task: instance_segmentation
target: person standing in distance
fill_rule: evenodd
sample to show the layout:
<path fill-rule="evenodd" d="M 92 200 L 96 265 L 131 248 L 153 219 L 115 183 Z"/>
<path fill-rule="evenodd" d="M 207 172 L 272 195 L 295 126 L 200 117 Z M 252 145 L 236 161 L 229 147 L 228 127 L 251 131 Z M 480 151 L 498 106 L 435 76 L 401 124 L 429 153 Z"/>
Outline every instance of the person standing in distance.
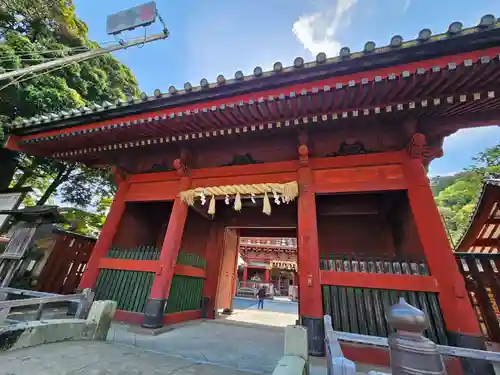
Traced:
<path fill-rule="evenodd" d="M 266 293 L 265 287 L 263 286 L 262 285 L 257 294 L 258 302 L 258 309 L 263 309 L 264 301 Z"/>

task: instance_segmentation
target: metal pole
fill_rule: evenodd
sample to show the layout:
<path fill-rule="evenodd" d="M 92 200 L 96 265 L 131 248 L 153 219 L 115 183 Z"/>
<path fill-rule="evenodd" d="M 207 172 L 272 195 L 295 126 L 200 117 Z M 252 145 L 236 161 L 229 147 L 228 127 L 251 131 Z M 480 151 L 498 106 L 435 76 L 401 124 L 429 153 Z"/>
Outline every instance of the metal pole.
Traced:
<path fill-rule="evenodd" d="M 138 45 L 149 43 L 158 40 L 168 38 L 168 32 L 166 29 L 161 33 L 144 38 L 142 37 L 134 39 L 128 42 L 104 48 L 100 48 L 79 54 L 69 56 L 59 59 L 17 70 L 0 74 L 0 81 L 13 78 L 17 76 L 33 73 L 67 64 L 81 61 L 108 53 L 124 49 Z"/>

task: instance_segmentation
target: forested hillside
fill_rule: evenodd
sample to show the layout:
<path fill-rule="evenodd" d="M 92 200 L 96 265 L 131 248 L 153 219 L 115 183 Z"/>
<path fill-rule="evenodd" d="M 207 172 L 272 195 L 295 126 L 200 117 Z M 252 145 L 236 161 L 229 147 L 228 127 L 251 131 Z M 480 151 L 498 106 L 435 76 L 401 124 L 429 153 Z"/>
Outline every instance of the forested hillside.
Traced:
<path fill-rule="evenodd" d="M 456 244 L 467 227 L 469 219 L 474 207 L 482 186 L 482 181 L 487 174 L 500 174 L 500 144 L 479 153 L 471 162 L 471 166 L 456 174 L 451 176 L 437 176 L 431 178 L 431 183 L 436 202 L 449 233 L 450 240 L 453 246 Z"/>
<path fill-rule="evenodd" d="M 93 169 L 82 165 L 28 156 L 24 154 L 12 152 L 2 147 L 6 125 L 16 119 L 28 118 L 108 101 L 113 102 L 128 96 L 139 97 L 138 83 L 131 71 L 109 53 L 78 63 L 69 64 L 34 74 L 20 76 L 14 79 L 0 81 L 0 190 L 12 187 L 31 186 L 33 190 L 24 201 L 26 205 L 40 205 L 54 203 L 50 200 L 58 193 L 60 203 L 71 205 L 64 213 L 68 220 L 76 221 L 81 231 L 86 234 L 97 234 L 115 189 L 111 175 L 107 169 Z M 72 0 L 0 0 L 0 73 L 16 70 L 97 48 L 99 44 L 89 39 L 87 25 L 77 17 Z M 89 206 L 94 206 L 96 213 L 84 211 Z"/>

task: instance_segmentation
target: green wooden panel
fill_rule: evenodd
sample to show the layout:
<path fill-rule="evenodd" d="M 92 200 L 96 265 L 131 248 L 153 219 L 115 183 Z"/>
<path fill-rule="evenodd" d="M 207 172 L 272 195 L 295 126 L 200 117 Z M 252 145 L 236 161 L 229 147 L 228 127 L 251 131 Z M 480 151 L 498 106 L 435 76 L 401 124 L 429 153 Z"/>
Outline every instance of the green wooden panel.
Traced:
<path fill-rule="evenodd" d="M 145 308 L 145 304 L 154 279 L 154 273 L 148 272 L 129 271 L 109 269 L 101 269 L 99 275 L 96 285 L 96 300 L 113 300 L 117 302 L 117 308 L 121 310 L 143 313 Z"/>
<path fill-rule="evenodd" d="M 145 307 L 154 278 L 154 273 L 147 272 L 101 269 L 96 284 L 96 299 L 102 300 L 107 299 L 117 301 L 117 309 L 134 312 L 144 312 Z M 201 304 L 204 279 L 179 275 L 173 277 L 166 313 L 186 311 L 199 309 Z M 114 247 L 109 250 L 106 256 L 107 258 L 137 260 L 159 260 L 161 250 L 151 246 L 140 246 L 133 248 L 124 248 Z M 180 251 L 176 263 L 204 269 L 207 264 L 205 259 L 200 255 Z"/>
<path fill-rule="evenodd" d="M 166 313 L 172 313 L 193 310 L 201 309 L 201 304 L 204 281 L 204 279 L 200 278 L 177 275 L 173 279 L 167 304 Z"/>

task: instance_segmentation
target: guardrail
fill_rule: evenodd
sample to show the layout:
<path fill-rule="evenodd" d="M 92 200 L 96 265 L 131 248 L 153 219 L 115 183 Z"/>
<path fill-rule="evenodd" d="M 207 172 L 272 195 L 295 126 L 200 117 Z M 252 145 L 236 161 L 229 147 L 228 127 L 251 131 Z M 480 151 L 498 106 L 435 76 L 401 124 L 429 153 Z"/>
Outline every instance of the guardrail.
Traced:
<path fill-rule="evenodd" d="M 87 315 L 93 300 L 94 294 L 91 289 L 84 289 L 81 294 L 63 295 L 48 295 L 40 292 L 11 288 L 0 288 L 0 299 L 4 299 L 9 294 L 28 296 L 34 296 L 34 298 L 19 299 L 3 301 L 0 300 L 0 325 L 5 322 L 12 308 L 19 307 L 38 305 L 34 320 L 40 320 L 43 314 L 43 310 L 46 304 L 61 302 L 70 302 L 77 305 L 75 314 L 75 318 L 80 319 L 85 319 Z"/>
<path fill-rule="evenodd" d="M 441 345 L 437 345 L 422 334 L 429 326 L 429 320 L 425 313 L 410 305 L 402 297 L 399 302 L 386 310 L 385 316 L 388 323 L 395 331 L 388 338 L 335 331 L 332 327 L 331 317 L 327 314 L 324 318 L 325 328 L 325 339 L 327 350 L 328 375 L 341 374 L 356 374 L 355 369 L 347 366 L 344 361 L 339 341 L 368 345 L 389 349 L 392 374 L 422 374 L 445 375 L 446 371 L 443 356 L 461 358 L 464 374 L 490 374 L 494 373 L 492 365 L 500 364 L 500 353 L 481 350 Z"/>
<path fill-rule="evenodd" d="M 327 371 L 328 375 L 334 375 L 338 374 L 347 375 L 356 375 L 356 367 L 354 362 L 344 357 L 338 338 L 335 332 L 333 331 L 331 317 L 325 314 L 324 318 L 325 336 L 325 340 L 327 363 Z"/>
<path fill-rule="evenodd" d="M 438 352 L 442 355 L 469 359 L 484 360 L 493 363 L 500 363 L 500 353 L 466 348 L 438 345 L 437 346 Z M 333 331 L 338 340 L 348 342 L 388 348 L 388 339 L 384 337 L 370 336 L 337 331 Z"/>

